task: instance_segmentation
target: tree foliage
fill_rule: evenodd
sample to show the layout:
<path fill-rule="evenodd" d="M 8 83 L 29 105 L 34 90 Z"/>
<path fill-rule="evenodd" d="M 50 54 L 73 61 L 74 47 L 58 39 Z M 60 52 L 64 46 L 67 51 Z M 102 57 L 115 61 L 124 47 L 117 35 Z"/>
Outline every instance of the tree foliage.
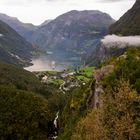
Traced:
<path fill-rule="evenodd" d="M 103 79 L 100 84 L 103 84 L 103 88 L 104 92 L 100 97 L 103 101 L 102 105 L 103 104 L 100 108 L 94 109 L 85 117 L 81 119 L 78 124 L 72 137 L 72 140 L 107 140 L 139 140 L 140 138 L 140 89 L 139 91 L 140 83 L 140 53 L 139 49 L 135 48 L 131 48 L 123 55 L 117 58 L 111 60 L 114 62 L 108 62 L 115 66 L 114 71 Z"/>
<path fill-rule="evenodd" d="M 99 139 L 106 140 L 139 140 L 140 138 L 140 124 L 139 126 L 140 120 L 139 114 L 140 110 L 140 97 L 135 90 L 132 90 L 128 82 L 122 81 L 121 80 L 119 87 L 114 91 L 110 90 L 106 90 L 106 91 L 103 97 L 103 107 L 99 109 L 94 110 L 90 113 L 78 123 L 76 130 L 72 137 L 72 140 L 101 140 Z"/>
<path fill-rule="evenodd" d="M 33 93 L 28 92 L 26 91 L 18 90 L 13 87 L 8 86 L 0 86 L 0 139 L 3 140 L 8 140 L 6 139 L 15 140 L 28 140 L 26 139 L 34 140 L 34 139 L 38 140 L 43 139 L 47 139 L 48 131 L 48 123 L 50 119 L 51 116 L 48 107 L 48 102 L 44 98 Z"/>

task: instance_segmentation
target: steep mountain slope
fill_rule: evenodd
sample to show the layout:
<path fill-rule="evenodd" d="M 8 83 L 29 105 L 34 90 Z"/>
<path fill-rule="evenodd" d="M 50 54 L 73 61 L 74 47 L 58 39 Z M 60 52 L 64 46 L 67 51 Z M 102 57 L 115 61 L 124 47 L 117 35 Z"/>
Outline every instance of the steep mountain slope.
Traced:
<path fill-rule="evenodd" d="M 137 0 L 133 7 L 124 15 L 118 21 L 112 25 L 111 24 L 110 30 L 110 34 L 114 34 L 121 35 L 120 38 L 122 37 L 123 39 L 122 35 L 127 36 L 140 35 L 140 0 Z M 92 65 L 98 65 L 98 64 L 106 59 L 110 58 L 112 56 L 117 56 L 123 54 L 126 50 L 127 48 L 125 47 L 133 47 L 136 45 L 125 45 L 127 46 L 122 48 L 119 46 L 122 46 L 121 41 L 117 40 L 119 41 L 115 43 L 115 42 L 111 44 L 111 42 L 110 40 L 110 44 L 106 45 L 102 43 L 98 46 L 96 48 L 92 53 L 90 57 L 87 60 L 87 64 Z M 134 40 L 133 42 L 135 42 Z"/>
<path fill-rule="evenodd" d="M 33 46 L 29 43 L 14 30 L 9 26 L 5 23 L 1 21 L 0 22 L 0 59 L 1 61 L 5 61 L 5 62 L 17 65 L 24 65 L 28 63 L 29 62 L 32 55 L 32 51 L 34 51 L 34 50 Z"/>
<path fill-rule="evenodd" d="M 1 74 L 0 83 L 0 125 L 0 139 L 6 140 L 7 139 L 12 139 L 16 140 L 23 139 L 21 140 L 32 139 L 40 139 L 46 140 L 48 136 L 49 131 L 48 128 L 48 124 L 51 119 L 51 113 L 50 113 L 47 100 L 42 96 L 41 97 L 42 92 L 40 92 L 46 89 L 44 88 L 41 89 L 42 84 L 40 82 L 34 74 L 24 70 L 22 68 L 18 68 L 14 66 L 0 62 L 0 76 Z M 45 95 L 49 92 L 44 91 Z"/>
<path fill-rule="evenodd" d="M 119 46 L 113 46 L 113 44 L 111 48 L 110 46 L 110 48 L 105 45 L 102 43 L 101 44 L 100 43 L 92 53 L 86 60 L 86 64 L 90 66 L 97 66 L 102 63 L 106 61 L 108 59 L 114 56 L 115 57 L 116 57 L 123 54 L 127 49 L 127 47 L 121 48 L 117 47 Z M 132 46 L 127 46 L 130 47 L 134 47 Z"/>
<path fill-rule="evenodd" d="M 15 85 L 13 86 L 21 90 L 26 90 L 34 92 L 37 92 L 38 91 L 41 84 L 40 82 L 34 74 L 22 69 L 23 68 L 18 68 L 12 65 L 4 63 L 0 61 L 0 73 L 1 77 L 0 80 L 0 85 L 8 85 L 6 86 Z"/>
<path fill-rule="evenodd" d="M 94 79 L 91 87 L 92 91 L 91 93 L 92 95 L 91 101 L 92 108 L 90 113 L 87 113 L 86 117 L 84 117 L 79 121 L 72 137 L 71 140 L 80 140 L 84 138 L 84 140 L 89 140 L 93 139 L 97 140 L 101 138 L 101 139 L 106 140 L 118 140 L 118 139 L 122 140 L 133 139 L 137 140 L 140 139 L 140 134 L 139 117 L 140 111 L 139 113 L 140 101 L 140 79 L 139 81 L 140 73 L 140 50 L 137 48 L 131 48 L 126 51 L 124 55 L 113 59 L 104 65 L 99 69 L 94 71 Z"/>
<path fill-rule="evenodd" d="M 118 34 L 127 36 L 128 35 L 140 35 L 140 0 L 136 0 L 136 2 L 132 8 L 128 11 L 114 24 L 110 27 L 110 34 Z"/>
<path fill-rule="evenodd" d="M 58 17 L 54 20 L 53 20 L 46 25 L 39 27 L 39 32 L 43 33 L 43 36 L 39 37 L 35 40 L 35 42 L 47 49 L 52 51 L 61 50 L 69 52 L 78 54 L 82 54 L 87 52 L 93 48 L 90 47 L 95 45 L 99 42 L 100 38 L 107 34 L 108 30 L 108 28 L 114 21 L 110 16 L 105 13 L 103 13 L 99 11 L 78 11 L 74 10 L 64 14 Z"/>
<path fill-rule="evenodd" d="M 5 14 L 0 14 L 0 20 L 4 21 L 6 23 L 11 27 L 19 34 L 23 37 L 28 41 L 32 43 L 31 37 L 33 33 L 36 33 L 37 35 L 36 31 L 37 27 L 32 24 L 24 23 L 23 23 L 16 18 L 15 17 L 11 17 Z"/>

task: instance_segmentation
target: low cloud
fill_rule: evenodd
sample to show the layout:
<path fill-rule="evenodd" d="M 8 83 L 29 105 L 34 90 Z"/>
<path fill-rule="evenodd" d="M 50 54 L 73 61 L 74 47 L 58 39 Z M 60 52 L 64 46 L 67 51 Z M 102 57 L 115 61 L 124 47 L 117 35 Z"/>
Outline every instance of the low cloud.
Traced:
<path fill-rule="evenodd" d="M 107 47 L 120 47 L 120 48 L 128 46 L 128 47 L 131 46 L 140 46 L 140 36 L 122 36 L 112 35 L 108 35 L 103 38 L 105 39 L 102 39 L 102 43 Z"/>

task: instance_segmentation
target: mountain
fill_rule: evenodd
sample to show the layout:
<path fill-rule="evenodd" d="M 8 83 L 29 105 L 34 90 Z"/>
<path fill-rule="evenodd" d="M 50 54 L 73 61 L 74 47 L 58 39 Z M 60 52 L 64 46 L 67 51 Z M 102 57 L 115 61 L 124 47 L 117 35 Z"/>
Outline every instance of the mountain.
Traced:
<path fill-rule="evenodd" d="M 38 28 L 38 31 L 43 35 L 38 37 L 35 41 L 38 45 L 43 47 L 51 51 L 62 51 L 70 53 L 79 54 L 85 54 L 95 47 L 96 46 L 101 38 L 108 33 L 108 28 L 114 21 L 108 14 L 100 12 L 101 11 L 79 11 L 73 10 L 58 17 L 50 22 L 46 25 L 44 25 Z"/>
<path fill-rule="evenodd" d="M 48 24 L 48 23 L 52 21 L 51 19 L 49 20 L 47 20 L 43 22 L 40 26 L 43 26 Z"/>
<path fill-rule="evenodd" d="M 134 20 L 136 21 L 131 25 L 131 29 L 126 26 L 131 23 L 129 21 L 125 24 L 123 29 L 127 29 L 129 34 L 124 34 L 132 37 L 127 37 L 112 35 L 108 38 L 107 35 L 96 48 L 90 56 L 89 56 L 87 64 L 97 66 L 93 73 L 93 80 L 90 85 L 91 90 L 88 92 L 90 93 L 87 98 L 85 92 L 81 87 L 80 95 L 85 94 L 86 100 L 85 102 L 81 96 L 79 100 L 76 98 L 80 96 L 77 96 L 75 98 L 73 93 L 68 106 L 65 106 L 64 112 L 62 113 L 64 117 L 61 118 L 60 123 L 62 128 L 59 133 L 58 140 L 63 140 L 61 139 L 70 140 L 82 140 L 80 139 L 89 140 L 98 140 L 103 138 L 105 140 L 114 140 L 136 139 L 140 139 L 140 133 L 136 133 L 140 130 L 139 119 L 140 95 L 140 59 L 140 45 L 136 44 L 137 36 L 132 35 L 139 35 L 140 24 L 139 23 L 139 19 Z M 136 3 L 133 7 L 140 9 L 138 1 Z M 137 10 L 133 16 L 134 17 L 140 14 Z M 118 35 L 125 35 L 120 32 L 117 32 Z M 86 110 L 90 110 L 92 112 L 87 113 Z M 82 100 L 82 104 L 77 102 Z M 137 30 L 134 29 L 137 25 Z M 79 93 L 76 90 L 75 93 Z M 79 108 L 82 107 L 81 111 Z M 87 105 L 87 108 L 84 106 Z M 84 113 L 85 110 L 86 116 Z"/>
<path fill-rule="evenodd" d="M 90 53 L 94 48 L 100 41 L 101 38 L 108 33 L 108 28 L 114 21 L 108 14 L 100 12 L 101 11 L 78 11 L 74 10 L 59 16 L 59 17 L 53 20 L 47 20 L 39 26 L 35 26 L 31 24 L 26 24 L 21 22 L 16 18 L 10 17 L 4 14 L 0 14 L 0 19 L 5 22 L 15 30 L 23 37 L 28 41 L 33 44 L 49 51 L 55 52 L 54 53 L 56 57 L 59 53 L 64 53 L 59 57 L 62 57 L 62 55 L 67 55 L 64 57 L 67 57 L 69 53 L 71 58 L 71 56 L 78 56 L 86 56 L 86 53 Z"/>
<path fill-rule="evenodd" d="M 129 35 L 140 35 L 140 0 L 136 0 L 136 1 L 133 7 L 129 10 L 115 23 L 110 27 L 110 34 L 115 34 L 128 36 Z"/>
<path fill-rule="evenodd" d="M 31 56 L 32 56 L 32 52 L 35 50 L 31 44 L 29 43 L 21 36 L 14 30 L 8 25 L 7 24 L 0 20 L 0 60 L 8 63 L 22 66 L 24 65 L 29 64 Z"/>
<path fill-rule="evenodd" d="M 112 25 L 110 27 L 110 34 L 113 34 L 120 35 L 122 36 L 117 36 L 120 38 L 124 36 L 129 36 L 140 35 L 140 1 L 138 0 L 137 0 L 131 9 L 126 12 L 119 20 Z M 106 43 L 106 45 L 102 43 L 97 46 L 96 48 L 88 58 L 86 62 L 89 65 L 98 65 L 99 63 L 104 61 L 112 56 L 117 56 L 122 54 L 126 51 L 127 47 L 134 47 L 135 45 L 125 45 L 127 46 L 122 48 L 119 46 L 123 45 L 119 41 L 113 44 L 110 43 L 110 46 L 109 44 L 107 45 Z M 134 41 L 135 40 L 131 41 L 134 42 Z"/>
<path fill-rule="evenodd" d="M 37 27 L 32 24 L 27 23 L 23 23 L 16 18 L 15 17 L 11 17 L 5 14 L 0 14 L 0 20 L 1 20 L 6 23 L 11 27 L 19 34 L 23 37 L 28 41 L 32 43 L 31 38 L 32 34 L 34 33 L 38 34 L 36 32 Z"/>
<path fill-rule="evenodd" d="M 121 48 L 117 46 L 111 46 L 110 48 L 105 45 L 102 43 L 101 44 L 100 43 L 92 53 L 86 60 L 86 65 L 94 66 L 98 66 L 107 60 L 112 57 L 117 57 L 124 54 L 124 53 L 127 49 L 127 47 L 133 47 L 131 46 L 123 47 Z"/>
<path fill-rule="evenodd" d="M 93 76 L 94 76 L 93 80 L 91 84 L 91 89 L 89 97 L 88 105 L 91 110 L 84 116 L 75 123 L 73 123 L 73 127 L 77 122 L 77 126 L 72 132 L 73 134 L 71 138 L 71 133 L 66 134 L 64 139 L 67 140 L 71 139 L 72 140 L 80 140 L 84 138 L 84 140 L 99 140 L 100 138 L 106 140 L 115 140 L 140 139 L 140 133 L 138 133 L 140 129 L 139 122 L 139 117 L 140 111 L 139 113 L 140 101 L 140 79 L 139 81 L 140 73 L 140 59 L 138 59 L 140 55 L 140 50 L 137 48 L 131 48 L 126 51 L 124 55 L 111 60 L 104 64 L 98 69 L 94 70 Z M 71 118 L 80 104 L 76 102 L 77 108 L 71 113 L 69 113 L 69 117 L 66 118 Z M 65 127 L 69 127 L 66 133 L 68 133 L 70 128 L 72 128 L 72 124 L 70 127 L 66 123 Z M 74 99 L 70 102 L 73 103 Z M 85 109 L 83 108 L 82 112 Z M 75 114 L 75 118 L 77 117 Z"/>

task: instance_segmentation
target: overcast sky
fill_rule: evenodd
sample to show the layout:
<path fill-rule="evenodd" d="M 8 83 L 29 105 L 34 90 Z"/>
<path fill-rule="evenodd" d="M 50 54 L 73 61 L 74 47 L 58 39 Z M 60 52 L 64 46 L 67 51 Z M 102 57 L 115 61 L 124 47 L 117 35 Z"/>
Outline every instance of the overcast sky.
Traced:
<path fill-rule="evenodd" d="M 38 25 L 48 19 L 53 19 L 62 14 L 68 11 L 73 10 L 99 10 L 105 12 L 109 14 L 115 19 L 117 20 L 118 19 L 130 8 L 131 8 L 135 1 L 136 0 L 0 0 L 0 13 L 4 13 L 10 16 L 12 16 L 16 17 L 23 22 L 28 23 L 32 23 L 36 25 Z"/>

